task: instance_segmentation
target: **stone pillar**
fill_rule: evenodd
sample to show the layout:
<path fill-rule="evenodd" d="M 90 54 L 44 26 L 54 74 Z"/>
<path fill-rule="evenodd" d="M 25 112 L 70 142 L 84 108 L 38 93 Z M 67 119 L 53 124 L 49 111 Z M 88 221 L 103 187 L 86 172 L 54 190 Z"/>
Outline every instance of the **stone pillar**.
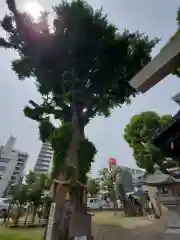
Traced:
<path fill-rule="evenodd" d="M 159 201 L 168 209 L 168 215 L 166 224 L 166 228 L 164 234 L 164 240 L 179 240 L 180 238 L 180 210 L 179 206 L 180 206 L 178 203 L 180 203 L 180 197 L 178 196 L 167 196 L 160 195 L 162 196 L 158 196 Z"/>

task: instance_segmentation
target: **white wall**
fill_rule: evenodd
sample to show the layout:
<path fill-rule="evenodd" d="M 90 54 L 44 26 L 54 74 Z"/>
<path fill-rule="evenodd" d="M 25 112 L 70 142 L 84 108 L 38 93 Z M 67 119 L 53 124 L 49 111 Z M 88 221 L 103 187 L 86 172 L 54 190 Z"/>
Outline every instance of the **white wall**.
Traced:
<path fill-rule="evenodd" d="M 15 169 L 16 163 L 17 165 L 18 158 L 18 154 L 15 152 L 13 152 L 13 146 L 15 142 L 15 138 L 11 137 L 10 137 L 6 145 L 2 148 L 1 153 L 1 159 L 7 160 L 9 162 L 5 163 L 0 160 L 1 165 L 5 166 L 6 168 L 0 181 L 0 196 L 2 196 L 3 195 L 5 191 L 8 186 L 10 179 L 11 181 L 11 176 L 12 176 Z"/>

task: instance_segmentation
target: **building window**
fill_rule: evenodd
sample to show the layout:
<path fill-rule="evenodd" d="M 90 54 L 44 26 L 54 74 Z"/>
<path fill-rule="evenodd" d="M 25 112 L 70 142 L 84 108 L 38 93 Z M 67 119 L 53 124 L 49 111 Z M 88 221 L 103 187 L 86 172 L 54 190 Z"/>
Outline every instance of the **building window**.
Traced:
<path fill-rule="evenodd" d="M 6 168 L 5 166 L 0 166 L 0 171 L 3 171 L 4 172 Z"/>
<path fill-rule="evenodd" d="M 23 163 L 24 163 L 25 159 L 22 159 L 18 158 L 18 162 Z"/>
<path fill-rule="evenodd" d="M 0 164 L 1 162 L 4 163 L 8 163 L 10 160 L 11 159 L 0 157 Z"/>
<path fill-rule="evenodd" d="M 21 168 L 17 166 L 16 165 L 15 170 L 20 170 Z"/>

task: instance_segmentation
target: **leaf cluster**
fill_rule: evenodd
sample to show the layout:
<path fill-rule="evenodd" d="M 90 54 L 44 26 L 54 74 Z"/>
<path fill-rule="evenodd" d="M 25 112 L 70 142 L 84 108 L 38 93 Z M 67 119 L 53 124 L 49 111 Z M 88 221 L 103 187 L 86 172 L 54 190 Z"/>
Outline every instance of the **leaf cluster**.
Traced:
<path fill-rule="evenodd" d="M 149 172 L 153 172 L 153 167 L 155 163 L 160 165 L 163 163 L 164 159 L 163 153 L 158 149 L 153 146 L 152 141 L 158 131 L 166 125 L 172 120 L 172 116 L 170 115 L 159 116 L 157 113 L 150 111 L 146 111 L 148 112 L 143 112 L 139 114 L 132 117 L 130 121 L 126 126 L 124 130 L 124 138 L 128 144 L 129 146 L 133 151 L 133 155 L 135 159 L 137 165 L 141 168 L 145 169 Z"/>
<path fill-rule="evenodd" d="M 158 41 L 158 39 L 149 40 L 148 36 L 135 32 L 132 33 L 126 30 L 120 34 L 116 27 L 108 22 L 107 16 L 103 14 L 102 9 L 98 10 L 94 10 L 87 2 L 80 0 L 69 2 L 65 1 L 53 8 L 55 15 L 52 28 L 48 24 L 48 16 L 45 12 L 38 21 L 40 22 L 35 22 L 29 15 L 19 12 L 17 8 L 14 0 L 7 0 L 7 5 L 11 14 L 6 15 L 2 21 L 0 26 L 7 32 L 7 39 L 1 38 L 0 46 L 15 49 L 19 54 L 20 58 L 12 62 L 12 67 L 19 79 L 23 79 L 33 77 L 36 81 L 37 88 L 43 98 L 43 105 L 33 105 L 34 109 L 26 106 L 25 112 L 29 111 L 27 116 L 39 121 L 45 115 L 52 114 L 59 119 L 67 120 L 71 114 L 70 106 L 72 101 L 72 92 L 76 93 L 77 102 L 83 111 L 83 120 L 85 124 L 93 117 L 97 114 L 109 115 L 109 110 L 126 102 L 129 102 L 129 97 L 137 92 L 128 84 L 129 80 L 152 59 L 150 55 L 152 49 Z"/>
<path fill-rule="evenodd" d="M 13 197 L 13 201 L 20 205 L 21 206 L 25 205 L 28 203 L 33 204 L 33 205 L 38 207 L 39 205 L 43 203 L 44 192 L 48 190 L 50 186 L 51 182 L 51 180 L 45 175 L 37 176 L 33 171 L 29 171 L 25 178 L 25 182 L 18 185 L 15 190 L 16 191 L 12 192 Z"/>
<path fill-rule="evenodd" d="M 91 196 L 92 197 L 96 196 L 98 193 L 100 189 L 100 185 L 98 181 L 97 180 L 97 179 L 90 178 L 89 180 L 88 178 L 87 185 L 87 190 L 88 192 Z"/>

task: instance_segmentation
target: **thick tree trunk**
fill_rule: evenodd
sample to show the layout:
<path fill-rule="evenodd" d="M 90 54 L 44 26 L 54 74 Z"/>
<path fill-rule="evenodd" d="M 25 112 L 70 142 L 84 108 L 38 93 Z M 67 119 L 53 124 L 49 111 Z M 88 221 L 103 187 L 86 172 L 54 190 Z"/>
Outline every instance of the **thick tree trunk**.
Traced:
<path fill-rule="evenodd" d="M 66 164 L 74 168 L 74 173 L 70 181 L 75 184 L 73 191 L 71 194 L 71 200 L 66 202 L 66 195 L 69 190 L 69 184 L 60 184 L 66 180 L 64 174 L 60 174 L 59 179 L 58 178 L 59 184 L 55 185 L 54 197 L 53 201 L 52 206 L 55 206 L 54 213 L 50 212 L 48 227 L 46 231 L 46 240 L 68 240 L 68 229 L 69 225 L 68 220 L 67 214 L 68 216 L 68 212 L 67 204 L 71 208 L 72 212 L 76 213 L 85 213 L 85 208 L 83 203 L 84 191 L 82 187 L 77 184 L 78 178 L 78 152 L 79 142 L 80 138 L 84 137 L 84 129 L 81 125 L 81 131 L 80 129 L 78 119 L 75 112 L 73 116 L 72 123 L 74 130 L 70 145 L 68 152 L 67 150 Z"/>
<path fill-rule="evenodd" d="M 67 186 L 60 186 L 59 189 L 57 189 L 56 195 L 54 201 L 56 205 L 54 211 L 55 211 L 54 216 L 54 221 L 55 221 L 53 225 L 51 240 L 58 240 L 62 239 L 63 240 L 67 239 L 67 230 L 65 224 L 65 220 L 64 206 L 66 201 L 65 201 L 67 190 Z M 50 240 L 49 238 L 48 240 Z"/>
<path fill-rule="evenodd" d="M 112 189 L 111 193 L 111 197 L 113 204 L 114 211 L 114 215 L 116 215 L 116 210 L 114 210 L 118 208 L 118 207 L 116 199 L 116 194 L 114 189 Z"/>
<path fill-rule="evenodd" d="M 19 219 L 21 215 L 21 206 L 18 206 L 16 215 L 14 223 L 15 227 L 16 226 L 18 225 Z"/>
<path fill-rule="evenodd" d="M 47 219 L 48 215 L 48 202 L 46 201 L 45 200 L 43 208 L 42 215 L 44 219 Z"/>
<path fill-rule="evenodd" d="M 66 195 L 69 188 L 69 186 L 67 185 L 59 185 L 60 186 L 56 186 L 56 192 L 54 198 L 53 204 L 55 205 L 54 213 L 54 217 L 52 212 L 51 214 L 50 212 L 49 221 L 49 226 L 51 219 L 50 221 L 51 216 L 53 218 L 53 222 L 51 231 L 47 229 L 46 236 L 46 240 L 67 240 L 68 238 L 68 224 L 69 226 L 68 217 L 68 213 L 72 214 L 67 210 L 66 206 L 67 202 L 72 208 L 72 213 L 85 213 L 85 208 L 83 202 L 83 193 L 81 189 L 77 185 L 76 187 L 71 195 L 71 200 L 69 201 L 66 200 Z M 59 178 L 60 182 L 63 180 Z"/>
<path fill-rule="evenodd" d="M 37 206 L 33 206 L 32 209 L 32 219 L 31 220 L 33 224 L 35 221 L 37 209 Z"/>

